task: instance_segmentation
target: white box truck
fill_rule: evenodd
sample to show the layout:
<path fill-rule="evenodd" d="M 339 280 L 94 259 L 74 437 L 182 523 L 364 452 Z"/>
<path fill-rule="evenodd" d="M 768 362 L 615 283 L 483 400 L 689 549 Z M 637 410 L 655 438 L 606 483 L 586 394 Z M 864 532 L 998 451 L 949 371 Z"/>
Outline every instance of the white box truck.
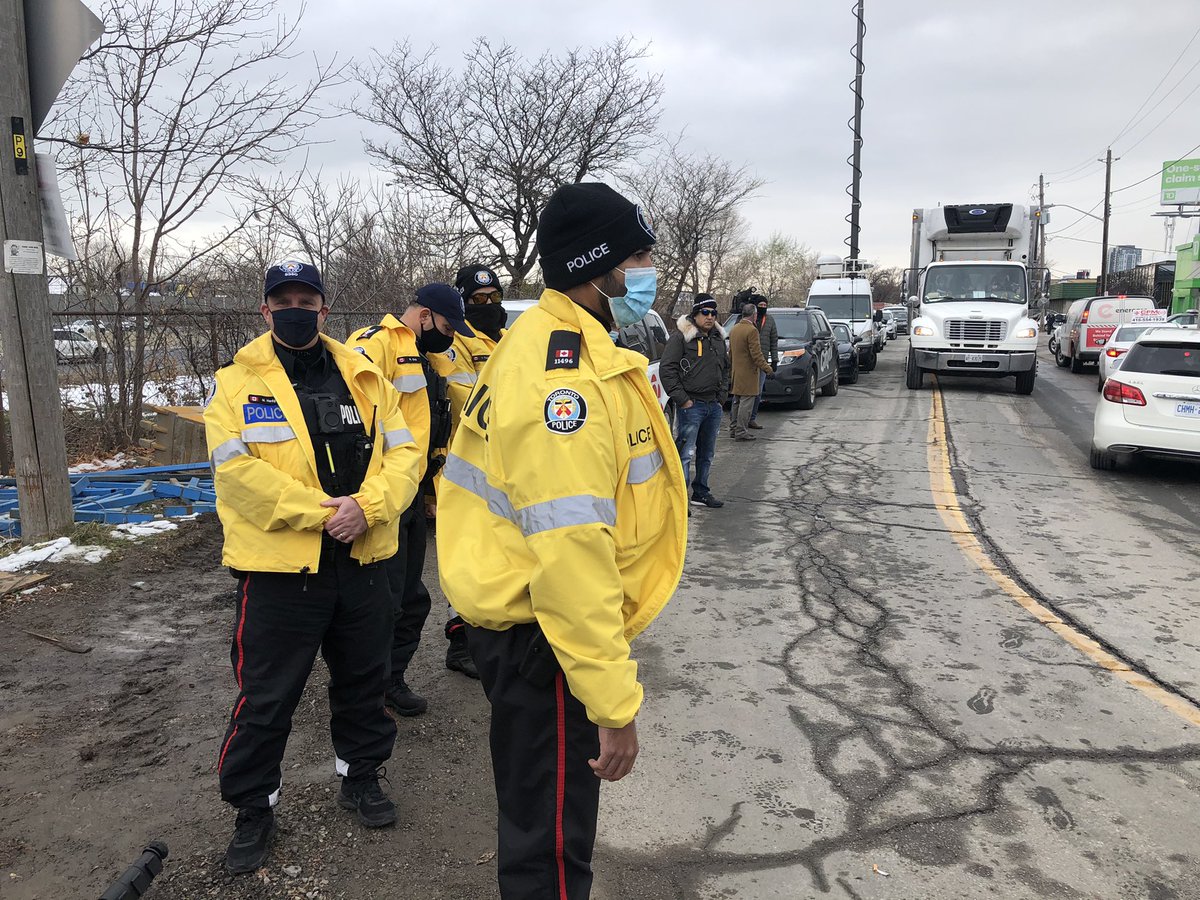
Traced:
<path fill-rule="evenodd" d="M 906 384 L 909 389 L 921 389 L 925 372 L 980 377 L 1015 377 L 1017 394 L 1032 394 L 1036 376 L 1038 327 L 1029 312 L 1030 285 L 1027 267 L 1032 247 L 1033 232 L 1029 208 L 1012 203 L 953 205 L 914 210 L 912 224 L 911 266 L 905 277 L 910 310 L 910 348 L 906 364 Z"/>

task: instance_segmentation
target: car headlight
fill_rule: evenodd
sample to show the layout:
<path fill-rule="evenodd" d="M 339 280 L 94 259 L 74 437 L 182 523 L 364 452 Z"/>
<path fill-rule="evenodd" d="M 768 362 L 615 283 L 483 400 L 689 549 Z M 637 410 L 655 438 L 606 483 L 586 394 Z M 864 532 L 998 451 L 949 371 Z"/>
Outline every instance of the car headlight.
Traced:
<path fill-rule="evenodd" d="M 934 336 L 934 329 L 928 326 L 918 325 L 913 330 L 913 334 L 916 336 Z"/>
<path fill-rule="evenodd" d="M 1019 338 L 1033 338 L 1037 336 L 1037 331 L 1036 327 L 1029 327 L 1027 328 L 1019 329 L 1015 332 L 1014 337 Z"/>
<path fill-rule="evenodd" d="M 782 354 L 778 365 L 782 367 L 791 365 L 798 361 L 800 357 L 804 356 L 806 352 L 804 349 L 787 350 Z"/>

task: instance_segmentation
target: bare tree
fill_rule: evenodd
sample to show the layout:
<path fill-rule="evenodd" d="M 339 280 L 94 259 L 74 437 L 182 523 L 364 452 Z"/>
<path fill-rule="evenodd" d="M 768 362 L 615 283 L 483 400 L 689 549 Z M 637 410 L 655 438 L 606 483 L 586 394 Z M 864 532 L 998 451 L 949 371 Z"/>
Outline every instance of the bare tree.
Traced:
<path fill-rule="evenodd" d="M 662 87 L 660 75 L 642 76 L 637 70 L 647 51 L 622 38 L 603 47 L 528 60 L 509 44 L 495 46 L 481 37 L 465 54 L 466 65 L 460 74 L 435 63 L 432 50 L 420 55 L 406 42 L 356 72 L 368 102 L 355 105 L 359 116 L 394 133 L 394 142 L 367 140 L 366 149 L 399 183 L 425 197 L 458 205 L 512 281 L 513 289 L 520 290 L 537 261 L 535 236 L 538 214 L 551 193 L 561 185 L 612 172 L 649 146 L 658 120 Z"/>
<path fill-rule="evenodd" d="M 655 246 L 655 262 L 659 272 L 660 293 L 655 305 L 661 310 L 670 310 L 689 281 L 693 294 L 699 290 L 700 278 L 698 266 L 702 253 L 724 242 L 722 232 L 732 225 L 738 208 L 765 183 L 742 168 L 714 156 L 689 154 L 681 148 L 681 138 L 675 138 L 648 164 L 627 176 L 626 180 L 651 212 L 658 241 Z"/>
<path fill-rule="evenodd" d="M 750 285 L 756 286 L 762 294 L 766 295 L 774 306 L 801 306 L 806 299 L 808 290 L 816 275 L 816 253 L 792 237 L 777 232 L 765 240 L 746 247 L 731 257 L 720 273 L 717 283 L 731 293 Z"/>
<path fill-rule="evenodd" d="M 90 218 L 83 228 L 106 247 L 104 270 L 91 273 L 92 282 L 106 283 L 119 311 L 131 309 L 137 320 L 131 356 L 116 354 L 116 428 L 129 439 L 139 424 L 148 348 L 143 324 L 151 296 L 225 244 L 251 222 L 259 207 L 253 202 L 221 209 L 222 200 L 246 184 L 256 169 L 278 166 L 290 152 L 302 146 L 307 128 L 323 115 L 314 101 L 319 91 L 339 77 L 333 65 L 318 65 L 310 81 L 300 83 L 278 77 L 280 62 L 293 57 L 298 25 L 276 19 L 272 0 L 105 0 L 105 37 L 84 57 L 57 116 L 43 130 L 43 139 L 73 148 L 66 160 L 75 174 L 77 211 Z M 225 215 L 228 224 L 199 239 L 194 224 L 203 211 L 206 217 Z"/>
<path fill-rule="evenodd" d="M 873 302 L 877 305 L 899 305 L 903 299 L 903 281 L 904 269 L 897 267 L 890 267 L 884 268 L 874 267 L 869 269 L 867 275 L 871 290 Z"/>

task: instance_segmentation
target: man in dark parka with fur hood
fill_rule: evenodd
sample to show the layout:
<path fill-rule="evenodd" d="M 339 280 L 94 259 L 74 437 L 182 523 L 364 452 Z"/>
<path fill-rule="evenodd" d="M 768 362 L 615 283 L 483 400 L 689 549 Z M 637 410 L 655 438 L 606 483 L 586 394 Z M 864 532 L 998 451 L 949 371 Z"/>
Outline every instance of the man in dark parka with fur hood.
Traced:
<path fill-rule="evenodd" d="M 674 402 L 676 413 L 676 444 L 684 467 L 685 483 L 691 481 L 691 503 L 719 509 L 724 503 L 714 497 L 708 485 L 708 476 L 723 418 L 723 407 L 728 397 L 730 371 L 724 331 L 717 321 L 717 304 L 710 294 L 698 294 L 689 314 L 679 317 L 676 323 L 679 330 L 669 338 L 660 362 L 660 377 L 664 388 Z M 692 479 L 692 462 L 696 471 Z"/>

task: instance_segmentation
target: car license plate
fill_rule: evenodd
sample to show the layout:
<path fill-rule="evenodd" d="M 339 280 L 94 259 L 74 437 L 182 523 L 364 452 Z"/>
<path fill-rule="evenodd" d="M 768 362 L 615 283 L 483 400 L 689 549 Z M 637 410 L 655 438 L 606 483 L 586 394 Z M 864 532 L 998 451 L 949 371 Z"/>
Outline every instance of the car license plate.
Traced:
<path fill-rule="evenodd" d="M 982 363 L 984 360 L 984 356 L 981 354 L 965 354 L 965 363 Z"/>
<path fill-rule="evenodd" d="M 1176 403 L 1174 415 L 1183 417 L 1200 418 L 1200 402 L 1195 403 L 1189 402 Z"/>

